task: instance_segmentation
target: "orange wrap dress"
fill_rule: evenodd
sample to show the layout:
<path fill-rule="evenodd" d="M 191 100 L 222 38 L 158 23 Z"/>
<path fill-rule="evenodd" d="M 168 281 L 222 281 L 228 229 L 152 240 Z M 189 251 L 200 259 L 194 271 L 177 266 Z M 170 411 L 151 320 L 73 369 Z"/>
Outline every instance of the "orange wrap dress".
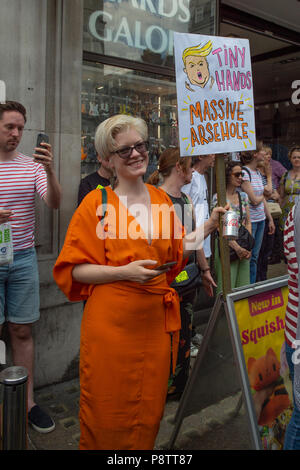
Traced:
<path fill-rule="evenodd" d="M 163 217 L 156 217 L 152 209 L 153 231 L 156 235 L 150 243 L 136 220 L 122 203 L 116 193 L 107 187 L 107 212 L 102 226 L 101 221 L 103 214 L 101 190 L 91 191 L 84 199 L 71 220 L 63 247 L 54 267 L 54 280 L 71 301 L 87 300 L 81 326 L 80 363 L 80 424 L 81 428 L 80 449 L 97 450 L 142 450 L 153 449 L 164 409 L 171 361 L 171 336 L 173 357 L 172 362 L 176 365 L 176 350 L 180 327 L 179 295 L 168 286 L 184 267 L 182 242 L 183 228 L 175 213 L 170 211 L 170 237 L 163 235 Z M 125 281 L 94 285 L 83 284 L 74 280 L 71 273 L 74 266 L 83 263 L 117 266 L 126 265 L 134 260 L 151 259 L 161 264 L 172 261 L 178 262 L 167 274 L 163 274 L 143 284 Z M 165 192 L 147 184 L 152 207 L 162 205 L 173 206 Z M 134 232 L 140 237 L 131 237 Z"/>

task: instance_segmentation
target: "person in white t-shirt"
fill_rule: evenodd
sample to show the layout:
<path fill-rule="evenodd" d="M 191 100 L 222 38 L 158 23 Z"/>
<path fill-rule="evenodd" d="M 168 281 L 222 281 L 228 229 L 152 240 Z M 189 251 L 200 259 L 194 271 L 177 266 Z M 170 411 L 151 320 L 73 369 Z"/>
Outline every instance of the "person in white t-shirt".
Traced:
<path fill-rule="evenodd" d="M 250 283 L 252 284 L 256 282 L 257 270 L 257 264 L 264 233 L 265 223 L 267 217 L 269 225 L 269 230 L 268 234 L 272 235 L 275 231 L 275 226 L 264 196 L 264 187 L 262 177 L 257 167 L 259 163 L 264 161 L 265 152 L 263 148 L 263 143 L 257 140 L 256 150 L 241 152 L 241 161 L 243 165 L 244 172 L 243 177 L 242 189 L 248 196 L 250 204 L 250 217 L 252 229 L 252 235 L 255 239 L 255 243 L 251 253 L 250 266 Z"/>
<path fill-rule="evenodd" d="M 193 174 L 191 183 L 187 184 L 182 187 L 182 192 L 190 196 L 194 207 L 196 223 L 196 227 L 200 226 L 209 219 L 210 215 L 209 214 L 208 189 L 205 174 L 208 169 L 213 167 L 215 162 L 215 154 L 210 154 L 206 155 L 196 156 L 192 158 Z M 194 358 L 198 351 L 197 347 L 199 346 L 202 339 L 198 333 L 197 335 L 194 328 L 193 333 L 191 349 L 191 356 Z M 211 240 L 210 235 L 203 241 L 203 250 L 207 260 L 211 257 Z M 209 270 L 206 273 L 206 277 L 210 279 L 210 285 L 216 287 L 215 282 Z"/>
<path fill-rule="evenodd" d="M 197 227 L 203 224 L 205 220 L 209 219 L 208 189 L 205 174 L 208 169 L 213 167 L 215 162 L 215 154 L 208 154 L 210 155 L 195 156 L 192 160 L 193 170 L 194 170 L 191 183 L 183 186 L 182 191 L 191 197 L 195 209 L 196 223 Z M 204 241 L 203 247 L 206 258 L 211 257 L 211 246 L 210 235 Z"/>
<path fill-rule="evenodd" d="M 10 222 L 12 233 L 14 258 L 12 264 L 4 264 L 0 266 L 0 338 L 4 322 L 7 322 L 8 332 L 10 337 L 13 361 L 14 365 L 26 367 L 28 374 L 28 420 L 35 430 L 44 433 L 52 431 L 55 425 L 51 417 L 46 414 L 34 401 L 33 388 L 33 377 L 34 347 L 32 333 L 32 324 L 39 319 L 39 278 L 34 239 L 35 221 L 35 198 L 36 192 L 49 208 L 56 209 L 60 206 L 61 189 L 53 167 L 53 158 L 51 145 L 47 143 L 42 143 L 40 148 L 34 149 L 40 153 L 34 153 L 33 158 L 24 155 L 17 150 L 21 140 L 26 120 L 26 110 L 22 104 L 12 101 L 0 104 L 0 224 Z"/>

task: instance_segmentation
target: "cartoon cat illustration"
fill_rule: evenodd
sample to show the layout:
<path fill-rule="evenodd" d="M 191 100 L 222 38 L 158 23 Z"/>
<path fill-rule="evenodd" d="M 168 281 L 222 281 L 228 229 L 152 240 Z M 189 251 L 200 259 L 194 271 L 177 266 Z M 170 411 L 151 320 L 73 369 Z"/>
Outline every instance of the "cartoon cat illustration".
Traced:
<path fill-rule="evenodd" d="M 262 426 L 266 425 L 270 427 L 274 424 L 275 419 L 286 409 L 290 406 L 290 400 L 282 378 L 280 375 L 280 364 L 272 348 L 269 348 L 265 356 L 256 359 L 252 357 L 248 359 L 248 374 L 251 386 L 256 392 L 253 397 L 257 410 L 257 403 L 263 398 L 258 419 L 258 424 Z"/>

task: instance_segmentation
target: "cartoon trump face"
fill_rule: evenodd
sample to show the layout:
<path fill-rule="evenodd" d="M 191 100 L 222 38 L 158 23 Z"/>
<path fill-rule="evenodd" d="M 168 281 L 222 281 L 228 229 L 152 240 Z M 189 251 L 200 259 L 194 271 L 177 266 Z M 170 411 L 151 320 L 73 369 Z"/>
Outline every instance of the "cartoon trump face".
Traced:
<path fill-rule="evenodd" d="M 184 71 L 187 75 L 188 78 L 191 85 L 195 85 L 204 88 L 208 82 L 210 78 L 209 66 L 206 58 L 210 53 L 212 49 L 212 44 L 210 40 L 203 46 L 199 45 L 192 47 L 186 48 L 183 52 L 182 58 L 185 66 Z M 186 86 L 189 90 L 194 91 L 186 81 Z M 215 79 L 211 78 L 211 87 Z"/>

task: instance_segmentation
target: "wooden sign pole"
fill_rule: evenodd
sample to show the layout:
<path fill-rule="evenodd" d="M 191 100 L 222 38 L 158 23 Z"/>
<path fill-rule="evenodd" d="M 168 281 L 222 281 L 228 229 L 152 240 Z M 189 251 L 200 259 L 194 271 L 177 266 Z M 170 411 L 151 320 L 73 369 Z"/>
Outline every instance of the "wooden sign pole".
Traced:
<path fill-rule="evenodd" d="M 220 217 L 220 232 L 219 241 L 220 253 L 220 257 L 222 272 L 222 281 L 223 293 L 224 299 L 231 291 L 230 261 L 229 254 L 229 249 L 228 242 L 222 237 L 223 229 L 223 223 L 221 215 Z M 218 205 L 224 207 L 226 204 L 226 193 L 225 170 L 225 162 L 223 154 L 216 154 L 216 186 L 218 202 Z"/>

